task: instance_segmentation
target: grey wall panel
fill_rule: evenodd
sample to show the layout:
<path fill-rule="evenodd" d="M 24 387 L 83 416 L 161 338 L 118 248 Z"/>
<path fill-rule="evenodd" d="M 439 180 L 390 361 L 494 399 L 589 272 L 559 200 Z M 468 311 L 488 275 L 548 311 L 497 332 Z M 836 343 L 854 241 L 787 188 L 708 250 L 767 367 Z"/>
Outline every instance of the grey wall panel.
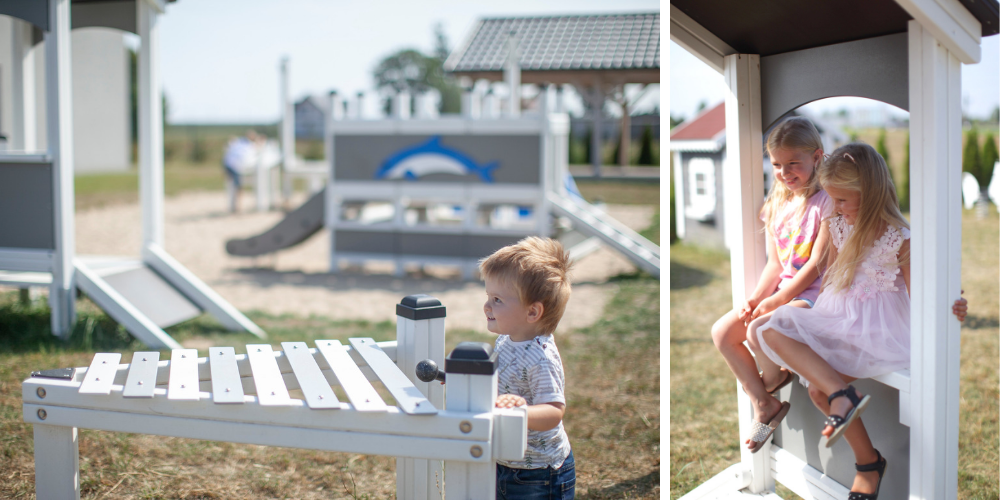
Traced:
<path fill-rule="evenodd" d="M 490 255 L 502 247 L 516 243 L 526 236 L 471 236 L 468 245 L 468 256 L 475 258 L 484 258 Z"/>
<path fill-rule="evenodd" d="M 396 252 L 396 237 L 393 233 L 385 232 L 357 231 L 341 230 L 334 231 L 335 252 L 351 252 L 387 254 Z"/>
<path fill-rule="evenodd" d="M 828 475 L 843 485 L 850 487 L 855 474 L 853 454 L 845 439 L 841 439 L 831 448 L 825 448 L 825 439 L 820 434 L 825 416 L 813 405 L 805 388 L 798 383 L 794 383 L 780 391 L 779 400 L 791 402 L 792 408 L 775 434 L 774 443 Z M 872 399 L 862 419 L 874 446 L 888 461 L 888 472 L 884 478 L 879 499 L 904 500 L 908 498 L 909 444 L 909 428 L 899 423 L 899 391 L 871 379 L 863 379 L 852 383 L 860 393 L 872 395 Z"/>
<path fill-rule="evenodd" d="M 908 110 L 908 66 L 907 33 L 903 33 L 761 57 L 760 63 L 762 122 L 765 130 L 786 113 L 802 105 L 822 98 L 840 96 L 853 96 L 870 98 L 891 104 L 904 110 Z"/>
<path fill-rule="evenodd" d="M 83 3 L 75 1 L 72 5 L 72 28 L 97 27 L 103 27 L 112 28 L 137 34 L 136 23 L 137 19 L 135 2 L 110 1 L 90 1 Z"/>
<path fill-rule="evenodd" d="M 6 15 L 27 21 L 33 24 L 43 30 L 48 31 L 48 1 L 2 0 L 0 0 L 0 14 Z"/>
<path fill-rule="evenodd" d="M 468 257 L 468 242 L 471 236 L 463 234 L 438 234 L 416 233 L 398 233 L 398 253 L 405 255 L 414 255 L 444 257 Z"/>
<path fill-rule="evenodd" d="M 53 170 L 52 164 L 25 164 L 3 163 L 0 167 L 0 247 L 55 250 L 53 188 L 52 180 Z"/>
<path fill-rule="evenodd" d="M 494 183 L 539 183 L 541 170 L 540 135 L 448 135 L 440 135 L 440 147 L 455 150 L 471 159 L 477 168 L 484 168 L 496 161 L 496 167 L 489 170 Z M 335 136 L 335 180 L 375 180 L 379 170 L 386 161 L 401 151 L 427 143 L 434 135 L 348 135 Z M 478 174 L 458 175 L 437 173 L 417 177 L 415 181 L 444 182 L 484 182 Z"/>

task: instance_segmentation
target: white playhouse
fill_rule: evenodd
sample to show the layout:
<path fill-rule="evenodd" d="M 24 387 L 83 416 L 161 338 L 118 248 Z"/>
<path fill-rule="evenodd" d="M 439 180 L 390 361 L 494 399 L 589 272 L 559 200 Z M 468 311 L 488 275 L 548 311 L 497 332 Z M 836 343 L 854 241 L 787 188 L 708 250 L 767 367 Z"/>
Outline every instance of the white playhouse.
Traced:
<path fill-rule="evenodd" d="M 168 3 L 164 0 L 130 0 L 110 2 L 95 2 L 60 0 L 28 0 L 15 2 L 0 2 L 0 14 L 12 17 L 13 33 L 0 33 L 13 38 L 14 102 L 26 102 L 26 92 L 35 87 L 31 49 L 36 41 L 44 45 L 47 149 L 43 151 L 9 150 L 0 154 L 0 215 L 0 271 L 0 284 L 23 287 L 48 287 L 54 335 L 68 337 L 74 324 L 76 291 L 83 292 L 133 335 L 152 348 L 177 348 L 181 347 L 162 329 L 208 311 L 228 329 L 264 336 L 264 332 L 164 251 L 163 196 L 163 135 L 160 99 L 158 20 Z M 69 34 L 77 16 L 84 20 L 83 26 L 100 26 L 132 32 L 142 39 L 138 59 L 139 194 L 142 216 L 142 255 L 137 258 L 77 256 L 74 243 L 73 130 L 70 72 L 72 51 Z M 20 106 L 15 114 L 14 136 L 23 135 L 36 121 L 30 112 L 33 106 Z"/>
<path fill-rule="evenodd" d="M 759 2 L 671 0 L 671 39 L 724 75 L 728 90 L 725 109 L 727 161 L 724 165 L 725 218 L 731 250 L 733 305 L 739 305 L 752 290 L 765 264 L 765 243 L 758 212 L 763 203 L 762 132 L 791 110 L 814 100 L 836 96 L 860 96 L 887 102 L 910 112 L 911 274 L 911 368 L 854 383 L 863 392 L 872 394 L 874 402 L 863 417 L 875 445 L 894 465 L 881 490 L 881 499 L 955 499 L 958 477 L 959 323 L 951 313 L 951 303 L 960 296 L 961 238 L 961 64 L 979 63 L 981 37 L 997 34 L 999 24 L 997 0 L 867 0 L 863 1 Z M 779 399 L 792 401 L 792 409 L 763 451 L 754 455 L 743 448 L 740 461 L 690 492 L 683 498 L 773 498 L 776 481 L 807 499 L 846 499 L 853 476 L 853 455 L 844 441 L 829 449 L 820 446 L 820 420 L 805 390 L 795 384 L 782 390 Z M 748 435 L 752 413 L 749 398 L 736 388 L 741 435 Z M 807 22 L 808 29 L 788 29 Z"/>

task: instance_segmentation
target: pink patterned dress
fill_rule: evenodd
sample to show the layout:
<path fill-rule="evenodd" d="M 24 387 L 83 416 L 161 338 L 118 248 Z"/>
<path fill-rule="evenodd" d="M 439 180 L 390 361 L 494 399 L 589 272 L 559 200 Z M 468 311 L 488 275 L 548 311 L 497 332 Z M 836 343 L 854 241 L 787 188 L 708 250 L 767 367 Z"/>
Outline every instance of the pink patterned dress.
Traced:
<path fill-rule="evenodd" d="M 785 306 L 779 307 L 766 322 L 757 329 L 756 335 L 765 354 L 778 365 L 790 368 L 767 344 L 760 333 L 772 328 L 787 337 L 807 345 L 838 372 L 855 378 L 866 378 L 908 368 L 910 363 L 910 300 L 897 264 L 899 250 L 903 242 L 911 236 L 908 229 L 889 226 L 856 270 L 853 282 L 848 289 L 820 294 L 813 308 L 807 309 Z M 839 251 L 854 228 L 840 216 L 830 220 L 831 242 Z"/>
<path fill-rule="evenodd" d="M 799 271 L 811 258 L 814 245 L 822 226 L 822 220 L 832 214 L 833 202 L 824 190 L 815 193 L 800 206 L 794 203 L 786 203 L 780 210 L 770 230 L 774 238 L 777 257 L 782 269 L 778 289 L 782 289 L 789 285 Z M 819 294 L 822 274 L 794 297 L 815 302 Z"/>

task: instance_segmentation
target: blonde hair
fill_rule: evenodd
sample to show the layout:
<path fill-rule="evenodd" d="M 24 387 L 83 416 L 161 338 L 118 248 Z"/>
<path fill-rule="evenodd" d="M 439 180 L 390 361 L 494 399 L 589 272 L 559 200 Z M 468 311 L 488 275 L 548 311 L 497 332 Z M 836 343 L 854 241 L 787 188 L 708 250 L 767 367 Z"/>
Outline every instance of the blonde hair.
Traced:
<path fill-rule="evenodd" d="M 788 118 L 774 127 L 768 137 L 766 145 L 769 156 L 773 156 L 773 152 L 779 149 L 799 150 L 811 154 L 823 148 L 822 141 L 818 131 L 808 119 L 796 116 Z M 764 220 L 764 230 L 769 231 L 773 226 L 783 206 L 794 197 L 794 193 L 783 184 L 775 179 L 762 208 L 760 214 Z M 821 189 L 815 167 L 805 186 L 804 199 L 808 199 Z M 804 210 L 804 203 L 799 210 Z"/>
<path fill-rule="evenodd" d="M 854 228 L 842 245 L 834 262 L 830 263 L 824 277 L 823 290 L 839 291 L 849 287 L 853 281 L 856 268 L 866 257 L 869 250 L 890 225 L 900 229 L 910 227 L 899 209 L 897 195 L 885 160 L 869 145 L 862 143 L 852 143 L 840 147 L 821 164 L 819 170 L 820 181 L 823 187 L 855 191 L 861 195 Z M 907 252 L 899 255 L 897 265 L 905 265 L 910 257 Z"/>
<path fill-rule="evenodd" d="M 543 306 L 542 315 L 538 322 L 539 330 L 544 333 L 553 333 L 563 314 L 571 292 L 568 272 L 571 265 L 568 253 L 559 242 L 548 238 L 541 238 L 532 236 L 524 239 L 513 245 L 505 246 L 480 262 L 480 270 L 483 277 L 512 285 L 522 304 L 526 306 L 539 301 Z"/>

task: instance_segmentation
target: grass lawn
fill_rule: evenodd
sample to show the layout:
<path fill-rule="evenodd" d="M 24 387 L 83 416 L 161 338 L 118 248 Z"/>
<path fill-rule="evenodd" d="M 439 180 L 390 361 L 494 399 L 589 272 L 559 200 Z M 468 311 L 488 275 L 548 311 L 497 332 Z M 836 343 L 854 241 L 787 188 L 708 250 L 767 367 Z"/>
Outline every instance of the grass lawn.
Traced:
<path fill-rule="evenodd" d="M 711 326 L 731 305 L 730 268 L 728 254 L 678 244 L 670 248 L 670 379 L 671 383 L 670 406 L 670 498 L 678 498 L 739 460 L 739 437 L 734 391 L 736 387 L 735 379 L 713 345 L 709 334 Z M 971 311 L 961 330 L 959 461 L 959 499 L 997 499 L 1000 494 L 1000 471 L 998 418 L 1000 338 L 1000 257 L 997 252 L 1000 227 L 995 210 L 986 220 L 978 220 L 970 210 L 963 214 L 963 253 L 962 282 Z M 779 485 L 778 492 L 782 498 L 799 498 Z"/>

